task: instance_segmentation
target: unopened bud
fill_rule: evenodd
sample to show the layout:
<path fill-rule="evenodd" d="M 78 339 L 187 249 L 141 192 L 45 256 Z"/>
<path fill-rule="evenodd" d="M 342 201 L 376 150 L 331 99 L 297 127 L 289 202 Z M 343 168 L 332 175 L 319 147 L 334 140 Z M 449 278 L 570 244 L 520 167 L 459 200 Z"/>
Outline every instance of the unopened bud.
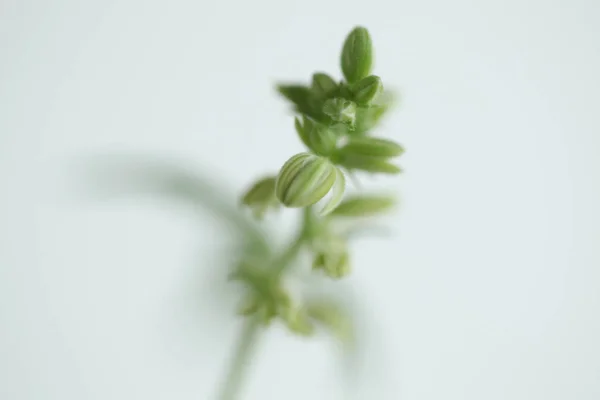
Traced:
<path fill-rule="evenodd" d="M 355 27 L 347 37 L 344 43 L 341 56 L 341 67 L 346 80 L 350 83 L 354 83 L 369 75 L 372 67 L 373 52 L 372 47 L 372 42 L 369 34 L 366 28 L 360 27 Z"/>
<path fill-rule="evenodd" d="M 345 179 L 341 171 L 326 158 L 306 153 L 300 153 L 290 158 L 281 169 L 277 177 L 275 191 L 277 197 L 285 206 L 294 208 L 311 206 L 322 199 L 331 191 L 331 197 L 322 210 L 322 215 L 331 212 L 340 202 L 345 189 Z"/>
<path fill-rule="evenodd" d="M 362 105 L 367 105 L 371 103 L 383 90 L 383 86 L 380 78 L 374 75 L 371 75 L 364 78 L 352 85 L 350 89 L 352 94 L 352 98 L 357 104 Z"/>

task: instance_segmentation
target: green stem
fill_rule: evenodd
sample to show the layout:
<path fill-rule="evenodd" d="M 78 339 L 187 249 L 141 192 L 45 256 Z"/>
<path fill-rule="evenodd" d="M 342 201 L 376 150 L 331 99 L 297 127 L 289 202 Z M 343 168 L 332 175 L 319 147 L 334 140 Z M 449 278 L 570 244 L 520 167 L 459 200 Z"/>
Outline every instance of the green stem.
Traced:
<path fill-rule="evenodd" d="M 236 350 L 232 358 L 228 373 L 222 387 L 219 400 L 233 400 L 237 398 L 241 386 L 243 374 L 250 363 L 252 352 L 258 338 L 260 327 L 260 320 L 256 317 L 249 317 L 246 322 L 238 342 Z M 303 209 L 303 216 L 302 225 L 296 237 L 289 246 L 274 263 L 274 274 L 278 279 L 297 256 L 305 241 L 311 234 L 313 214 L 310 207 Z"/>
<path fill-rule="evenodd" d="M 278 277 L 285 271 L 297 255 L 306 240 L 310 236 L 310 232 L 312 225 L 312 221 L 313 215 L 310 207 L 303 209 L 303 216 L 302 225 L 295 239 L 275 263 L 275 273 Z"/>
<path fill-rule="evenodd" d="M 251 317 L 246 319 L 245 324 L 237 343 L 236 349 L 231 361 L 230 368 L 225 380 L 218 398 L 221 400 L 234 400 L 238 395 L 242 382 L 243 375 L 250 363 L 250 359 L 258 338 L 260 323 L 257 317 Z"/>

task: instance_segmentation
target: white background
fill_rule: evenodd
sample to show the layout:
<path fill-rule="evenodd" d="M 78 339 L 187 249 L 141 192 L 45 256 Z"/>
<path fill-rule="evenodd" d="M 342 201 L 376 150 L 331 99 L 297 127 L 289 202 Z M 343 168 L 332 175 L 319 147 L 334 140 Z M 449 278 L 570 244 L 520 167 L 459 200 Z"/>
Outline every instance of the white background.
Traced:
<path fill-rule="evenodd" d="M 370 28 L 376 49 L 376 73 L 402 94 L 402 102 L 381 133 L 402 142 L 408 150 L 401 163 L 407 172 L 397 179 L 377 179 L 373 185 L 396 191 L 402 198 L 402 209 L 390 219 L 394 237 L 366 239 L 355 245 L 353 275 L 336 289 L 353 292 L 363 314 L 363 375 L 353 397 L 343 391 L 335 351 L 328 339 L 300 340 L 275 327 L 263 339 L 245 388 L 245 399 L 559 400 L 596 400 L 600 398 L 600 165 L 598 160 L 600 91 L 600 3 L 595 0 L 413 1 L 282 1 L 130 0 L 82 1 L 0 0 L 0 400 L 139 399 L 212 399 L 240 323 L 228 314 L 233 305 L 207 270 L 225 267 L 218 259 L 222 230 L 173 203 L 142 195 L 107 199 L 86 193 L 96 184 L 86 176 L 87 160 L 114 154 L 156 157 L 212 175 L 235 196 L 256 176 L 277 170 L 288 157 L 301 150 L 286 105 L 273 92 L 275 80 L 307 80 L 317 68 L 339 76 L 338 55 L 344 36 L 356 23 Z M 281 215 L 285 227 L 293 214 Z"/>

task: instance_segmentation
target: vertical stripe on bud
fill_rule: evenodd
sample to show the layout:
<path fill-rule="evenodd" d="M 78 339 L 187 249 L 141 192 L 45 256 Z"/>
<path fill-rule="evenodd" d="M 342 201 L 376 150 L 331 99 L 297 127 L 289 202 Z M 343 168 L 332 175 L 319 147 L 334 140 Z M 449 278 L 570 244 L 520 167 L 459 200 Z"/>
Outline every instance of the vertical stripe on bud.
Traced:
<path fill-rule="evenodd" d="M 372 42 L 369 34 L 366 28 L 360 27 L 355 27 L 347 37 L 344 43 L 341 56 L 341 67 L 346 80 L 350 83 L 354 83 L 369 75 L 372 67 L 373 52 L 372 47 Z"/>
<path fill-rule="evenodd" d="M 342 172 L 326 158 L 306 153 L 300 153 L 289 159 L 280 170 L 275 186 L 275 193 L 280 202 L 291 208 L 305 207 L 315 204 L 330 194 L 319 214 L 324 215 L 332 211 L 341 202 L 345 189 L 345 179 Z"/>
<path fill-rule="evenodd" d="M 371 75 L 364 78 L 352 85 L 350 89 L 352 94 L 352 98 L 357 104 L 362 105 L 368 105 L 377 98 L 377 96 L 383 91 L 383 87 L 380 77 L 373 75 Z"/>
<path fill-rule="evenodd" d="M 336 179 L 335 166 L 325 158 L 306 153 L 300 153 L 289 159 L 280 170 L 276 183 L 276 196 L 286 207 L 305 207 L 316 203 L 327 194 L 332 187 Z"/>

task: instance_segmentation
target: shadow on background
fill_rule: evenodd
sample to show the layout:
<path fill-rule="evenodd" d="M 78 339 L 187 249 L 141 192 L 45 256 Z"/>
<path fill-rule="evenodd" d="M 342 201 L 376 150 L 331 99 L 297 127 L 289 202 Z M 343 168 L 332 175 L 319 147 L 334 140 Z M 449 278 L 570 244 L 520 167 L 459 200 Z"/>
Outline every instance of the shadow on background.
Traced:
<path fill-rule="evenodd" d="M 79 163 L 78 185 L 85 197 L 97 201 L 105 201 L 129 198 L 151 198 L 165 202 L 175 209 L 192 210 L 196 217 L 199 230 L 213 229 L 224 229 L 224 234 L 218 235 L 217 250 L 203 248 L 200 243 L 198 258 L 181 287 L 182 297 L 186 303 L 186 317 L 192 325 L 210 326 L 214 333 L 219 334 L 230 328 L 235 315 L 235 305 L 243 293 L 241 287 L 228 281 L 227 276 L 241 259 L 253 253 L 269 253 L 273 251 L 271 243 L 272 236 L 268 227 L 260 225 L 234 201 L 240 197 L 225 187 L 215 172 L 211 170 L 211 177 L 190 169 L 179 163 L 159 157 L 130 154 L 94 155 Z M 342 347 L 337 353 L 342 356 L 341 370 L 348 388 L 358 385 L 361 359 L 364 355 L 361 350 L 362 334 L 361 313 L 352 288 L 339 282 L 331 282 L 300 271 L 293 271 L 292 275 L 302 286 L 304 292 L 314 298 L 334 298 L 343 305 L 353 321 L 355 338 L 351 347 Z M 384 227 L 372 226 L 371 234 L 390 234 Z M 366 229 L 358 229 L 357 235 L 362 236 Z M 200 336 L 191 339 L 201 340 Z M 208 223 L 215 223 L 215 228 Z"/>

